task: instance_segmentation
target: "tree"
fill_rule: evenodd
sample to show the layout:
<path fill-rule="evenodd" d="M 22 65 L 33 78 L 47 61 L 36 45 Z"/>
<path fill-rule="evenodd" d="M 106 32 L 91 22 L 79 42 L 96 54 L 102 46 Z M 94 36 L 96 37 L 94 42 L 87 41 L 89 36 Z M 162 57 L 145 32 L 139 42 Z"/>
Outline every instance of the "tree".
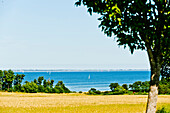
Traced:
<path fill-rule="evenodd" d="M 141 87 L 142 91 L 149 92 L 149 85 L 150 87 L 149 81 L 144 81 L 146 82 L 142 82 L 142 86 Z"/>
<path fill-rule="evenodd" d="M 170 7 L 169 0 L 76 0 L 78 1 L 74 4 L 78 6 L 83 5 L 87 7 L 89 14 L 95 13 L 99 14 L 101 17 L 97 19 L 101 22 L 99 26 L 104 33 L 105 34 L 110 37 L 114 34 L 117 38 L 118 45 L 124 45 L 124 47 L 128 46 L 132 54 L 136 49 L 146 50 L 147 51 L 150 64 L 151 71 L 150 84 L 150 91 L 149 91 L 147 107 L 146 112 L 149 113 L 154 113 L 156 110 L 156 106 L 158 95 L 158 89 L 161 66 L 168 59 L 170 59 L 170 37 L 170 23 Z"/>
<path fill-rule="evenodd" d="M 133 86 L 134 90 L 138 92 L 141 91 L 141 87 L 142 83 L 141 81 L 135 81 L 137 82 L 133 83 Z"/>
<path fill-rule="evenodd" d="M 109 86 L 112 91 L 114 91 L 115 88 L 119 86 L 119 84 L 117 83 L 111 83 Z"/>
<path fill-rule="evenodd" d="M 17 74 L 14 78 L 14 90 L 17 91 L 21 91 L 21 85 L 23 78 L 24 80 L 25 75 L 23 74 Z"/>
<path fill-rule="evenodd" d="M 44 81 L 44 77 L 42 76 L 38 78 L 38 84 L 41 85 L 42 81 L 43 79 Z"/>
<path fill-rule="evenodd" d="M 127 84 L 123 84 L 122 87 L 127 90 L 128 90 L 128 85 Z"/>
<path fill-rule="evenodd" d="M 0 90 L 2 90 L 3 78 L 3 72 L 4 71 L 0 70 Z"/>
<path fill-rule="evenodd" d="M 10 90 L 8 89 L 12 87 L 12 83 L 14 79 L 15 76 L 13 71 L 11 70 L 7 70 L 9 71 L 4 71 L 4 79 L 3 77 L 4 81 L 4 82 L 5 89 L 7 85 L 8 90 Z"/>
<path fill-rule="evenodd" d="M 170 59 L 167 60 L 167 61 L 163 63 L 161 70 L 161 76 L 165 78 L 169 81 L 170 81 Z"/>
<path fill-rule="evenodd" d="M 37 80 L 35 79 L 34 78 L 34 83 L 37 84 L 38 84 Z"/>
<path fill-rule="evenodd" d="M 46 78 L 43 82 L 44 89 L 45 88 L 47 87 L 47 83 Z"/>
<path fill-rule="evenodd" d="M 58 81 L 58 82 L 55 87 L 57 86 L 62 88 L 64 91 L 64 93 L 70 93 L 71 91 L 64 85 L 63 81 Z"/>
<path fill-rule="evenodd" d="M 51 80 L 50 84 L 50 88 L 54 87 L 53 86 L 54 80 Z"/>
<path fill-rule="evenodd" d="M 38 91 L 38 85 L 34 82 L 27 82 L 27 83 L 23 85 L 24 91 L 28 93 L 37 93 Z"/>
<path fill-rule="evenodd" d="M 125 89 L 121 86 L 118 86 L 114 89 L 115 93 L 120 94 L 122 94 L 126 93 L 127 90 Z"/>

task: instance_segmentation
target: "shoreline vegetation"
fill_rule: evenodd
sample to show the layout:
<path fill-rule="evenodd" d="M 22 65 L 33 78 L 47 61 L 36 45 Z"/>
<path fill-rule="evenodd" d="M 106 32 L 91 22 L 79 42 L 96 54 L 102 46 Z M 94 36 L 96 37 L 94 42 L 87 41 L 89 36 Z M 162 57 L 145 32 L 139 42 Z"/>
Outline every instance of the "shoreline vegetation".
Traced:
<path fill-rule="evenodd" d="M 64 81 L 58 81 L 58 82 L 55 86 L 54 84 L 54 80 L 47 80 L 42 76 L 39 77 L 30 82 L 26 81 L 23 84 L 22 81 L 26 75 L 22 74 L 13 74 L 15 73 L 11 70 L 3 70 L 5 71 L 0 70 L 0 91 L 15 92 L 35 93 L 39 93 L 37 92 L 44 93 L 84 93 L 90 95 L 122 95 L 126 94 L 131 95 L 148 95 L 150 85 L 149 81 L 141 82 L 142 81 L 137 81 L 132 84 L 126 85 L 128 84 L 124 84 L 121 86 L 117 83 L 110 83 L 110 85 L 109 86 L 111 91 L 100 91 L 94 88 L 89 89 L 89 91 L 87 92 L 78 91 L 80 92 L 72 91 L 70 91 L 65 85 L 63 82 Z M 168 80 L 163 77 L 162 77 L 159 84 L 159 94 L 170 94 L 170 83 L 168 78 Z"/>

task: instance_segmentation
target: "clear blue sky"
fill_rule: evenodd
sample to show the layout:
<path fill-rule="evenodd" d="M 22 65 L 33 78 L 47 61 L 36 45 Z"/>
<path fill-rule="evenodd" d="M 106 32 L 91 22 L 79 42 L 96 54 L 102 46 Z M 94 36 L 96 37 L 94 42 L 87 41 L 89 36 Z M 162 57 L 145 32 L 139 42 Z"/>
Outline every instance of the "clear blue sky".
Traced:
<path fill-rule="evenodd" d="M 0 63 L 1 69 L 6 68 L 38 68 L 43 69 L 47 68 L 56 69 L 60 68 L 93 69 L 135 69 L 149 69 L 149 64 L 147 55 L 145 51 L 136 51 L 132 56 L 128 48 L 123 50 L 123 47 L 118 47 L 114 38 L 107 38 L 101 31 L 98 27 L 99 23 L 97 19 L 98 15 L 89 16 L 87 12 L 85 7 L 80 7 L 78 8 L 74 6 L 75 0 L 66 0 L 68 1 L 60 0 L 3 0 L 5 1 L 0 3 Z"/>

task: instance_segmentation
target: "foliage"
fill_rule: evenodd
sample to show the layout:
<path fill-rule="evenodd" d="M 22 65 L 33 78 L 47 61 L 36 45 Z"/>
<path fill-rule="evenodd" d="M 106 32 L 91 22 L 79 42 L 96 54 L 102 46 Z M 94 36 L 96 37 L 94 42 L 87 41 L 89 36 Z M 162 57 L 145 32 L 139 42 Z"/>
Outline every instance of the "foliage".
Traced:
<path fill-rule="evenodd" d="M 97 95 L 102 93 L 100 91 L 95 89 L 96 88 L 91 88 L 88 92 L 88 94 Z"/>
<path fill-rule="evenodd" d="M 10 90 L 8 89 L 12 87 L 12 83 L 14 79 L 15 76 L 13 71 L 11 70 L 6 71 L 2 72 L 4 73 L 3 80 L 3 89 L 7 89 Z"/>
<path fill-rule="evenodd" d="M 42 81 L 43 79 L 44 81 L 44 77 L 42 76 L 38 78 L 38 84 L 41 85 Z"/>
<path fill-rule="evenodd" d="M 82 93 L 82 91 L 79 91 L 79 93 Z"/>
<path fill-rule="evenodd" d="M 162 64 L 161 72 L 161 76 L 165 78 L 169 81 L 170 81 L 170 59 L 168 59 L 167 61 L 166 59 L 166 63 L 165 61 L 163 65 Z"/>
<path fill-rule="evenodd" d="M 144 50 L 146 46 L 147 47 L 151 48 L 155 53 L 162 53 L 161 56 L 162 60 L 169 58 L 170 44 L 169 46 L 170 41 L 168 38 L 170 35 L 170 18 L 169 13 L 170 7 L 167 1 L 158 1 L 154 0 L 151 2 L 152 1 L 135 0 L 131 1 L 131 0 L 95 0 L 91 1 L 87 0 L 77 0 L 76 5 L 77 6 L 83 5 L 87 6 L 88 11 L 92 16 L 92 13 L 97 13 L 102 16 L 97 20 L 101 21 L 100 25 L 99 26 L 106 35 L 111 37 L 113 33 L 118 38 L 117 43 L 118 41 L 119 45 L 124 45 L 124 46 L 128 45 L 132 53 L 136 49 L 140 49 Z M 159 51 L 156 50 L 159 49 Z"/>
<path fill-rule="evenodd" d="M 3 78 L 3 72 L 4 71 L 0 70 L 0 90 L 2 90 Z"/>
<path fill-rule="evenodd" d="M 16 91 L 20 92 L 21 90 L 21 85 L 23 78 L 24 80 L 25 75 L 23 74 L 19 75 L 18 73 L 14 78 L 14 91 Z"/>
<path fill-rule="evenodd" d="M 159 84 L 159 94 L 170 94 L 170 81 L 167 79 L 163 77 L 162 77 Z"/>
<path fill-rule="evenodd" d="M 43 76 L 38 77 L 38 81 L 37 79 L 33 79 L 35 80 L 30 82 L 27 81 L 26 80 L 24 84 L 21 84 L 23 79 L 24 79 L 25 75 L 23 74 L 18 74 L 14 75 L 14 72 L 11 70 L 7 70 L 9 71 L 3 70 L 5 71 L 0 70 L 0 90 L 4 90 L 10 92 L 14 91 L 15 92 L 20 92 L 35 93 L 39 92 L 52 93 L 70 93 L 71 91 L 66 87 L 62 81 L 58 81 L 58 82 L 55 87 L 53 87 L 54 81 L 55 80 L 45 80 Z"/>
<path fill-rule="evenodd" d="M 23 85 L 24 91 L 24 92 L 31 93 L 37 93 L 38 91 L 38 85 L 34 82 L 29 82 Z"/>
<path fill-rule="evenodd" d="M 114 90 L 115 93 L 123 94 L 127 92 L 128 91 L 121 86 L 117 86 Z"/>
<path fill-rule="evenodd" d="M 112 91 L 114 91 L 115 88 L 119 86 L 119 84 L 117 83 L 111 83 L 109 86 Z"/>
<path fill-rule="evenodd" d="M 44 87 L 42 85 L 38 85 L 38 92 L 44 92 Z"/>
<path fill-rule="evenodd" d="M 45 89 L 44 87 L 44 92 L 47 93 L 52 93 L 52 89 L 50 87 L 46 87 Z"/>
<path fill-rule="evenodd" d="M 57 82 L 56 86 L 61 87 L 64 91 L 64 93 L 70 93 L 71 91 L 66 87 L 65 86 L 63 82 L 64 81 L 58 81 L 58 84 Z"/>
<path fill-rule="evenodd" d="M 57 93 L 64 93 L 64 89 L 63 88 L 59 86 L 55 86 L 53 90 Z"/>
<path fill-rule="evenodd" d="M 139 91 L 142 92 L 140 91 L 144 92 L 142 91 L 148 92 L 149 91 L 149 87 L 150 85 L 148 81 L 143 82 L 139 81 L 138 81 L 134 83 L 129 85 L 129 89 L 130 87 L 132 91 L 139 92 Z"/>
<path fill-rule="evenodd" d="M 164 108 L 166 107 L 162 107 L 162 108 L 157 110 L 156 113 L 170 113 L 170 111 L 168 111 Z"/>
<path fill-rule="evenodd" d="M 122 87 L 127 90 L 128 90 L 128 85 L 127 84 L 123 84 Z"/>

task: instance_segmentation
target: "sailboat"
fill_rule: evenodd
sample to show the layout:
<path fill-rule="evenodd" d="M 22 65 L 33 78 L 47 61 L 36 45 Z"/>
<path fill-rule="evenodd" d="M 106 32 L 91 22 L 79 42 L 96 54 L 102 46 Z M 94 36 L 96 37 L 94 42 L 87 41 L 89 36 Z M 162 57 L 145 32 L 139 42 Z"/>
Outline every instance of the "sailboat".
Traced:
<path fill-rule="evenodd" d="M 88 79 L 90 79 L 90 75 L 89 73 Z"/>

